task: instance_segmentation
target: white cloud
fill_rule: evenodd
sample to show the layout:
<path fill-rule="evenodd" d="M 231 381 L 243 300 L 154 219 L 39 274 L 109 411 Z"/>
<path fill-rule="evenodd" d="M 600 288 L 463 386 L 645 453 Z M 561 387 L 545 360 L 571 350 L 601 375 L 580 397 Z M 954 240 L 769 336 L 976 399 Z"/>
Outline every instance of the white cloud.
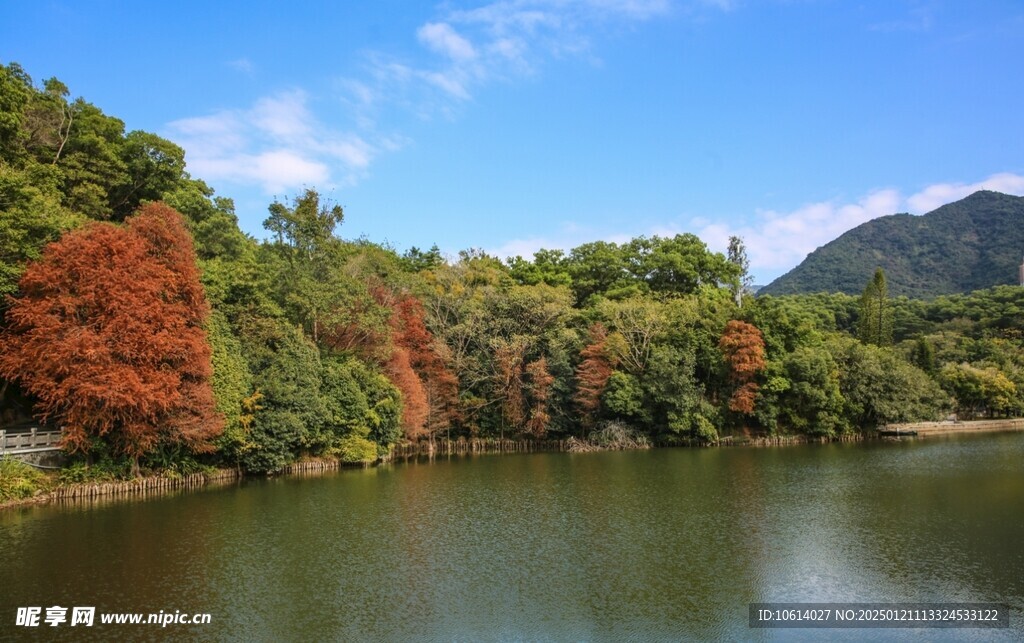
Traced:
<path fill-rule="evenodd" d="M 311 97 L 299 89 L 263 97 L 247 108 L 228 109 L 202 116 L 177 120 L 168 125 L 167 136 L 186 148 L 190 170 L 212 181 L 221 179 L 239 183 L 256 183 L 269 194 L 315 184 L 319 188 L 353 184 L 365 175 L 377 154 L 401 148 L 408 143 L 400 134 L 380 132 L 378 121 L 388 108 L 400 107 L 428 120 L 436 115 L 453 116 L 485 83 L 532 74 L 547 60 L 567 56 L 589 56 L 592 37 L 672 12 L 671 0 L 499 0 L 466 10 L 444 9 L 417 28 L 413 35 L 428 55 L 426 64 L 413 64 L 382 52 L 367 51 L 363 76 L 335 80 L 339 91 L 335 102 L 355 126 L 352 131 L 340 131 L 324 124 L 310 109 Z M 226 62 L 228 66 L 247 75 L 256 72 L 252 61 L 244 57 Z M 687 5 L 729 8 L 732 0 L 685 0 Z"/>
<path fill-rule="evenodd" d="M 329 188 L 340 184 L 351 185 L 364 174 L 379 148 L 356 133 L 336 131 L 320 122 L 309 109 L 307 95 L 300 91 L 289 91 L 261 98 L 248 109 L 224 110 L 210 115 L 183 119 L 170 123 L 168 136 L 180 144 L 186 151 L 190 171 L 211 181 L 223 180 L 243 184 L 258 183 L 266 194 L 277 194 L 306 187 Z M 397 144 L 390 139 L 381 144 L 384 148 L 395 149 Z"/>
<path fill-rule="evenodd" d="M 1024 193 L 1024 176 L 1008 173 L 1001 173 L 992 176 L 982 181 L 970 184 L 951 184 L 947 183 L 932 185 L 917 193 L 907 199 L 908 209 L 911 213 L 922 214 L 928 212 L 944 204 L 961 199 L 979 190 L 990 190 L 1010 194 L 1020 195 Z"/>
<path fill-rule="evenodd" d="M 476 58 L 476 51 L 470 42 L 461 36 L 448 23 L 441 22 L 437 23 L 426 23 L 418 29 L 417 36 L 420 41 L 434 51 L 443 54 L 456 61 L 464 61 Z"/>
<path fill-rule="evenodd" d="M 533 73 L 549 58 L 589 55 L 592 37 L 604 31 L 651 19 L 670 12 L 669 0 L 500 0 L 474 8 L 449 11 L 422 25 L 416 31 L 417 40 L 438 58 L 421 65 L 411 65 L 378 52 L 367 53 L 368 69 L 374 85 L 366 88 L 377 98 L 385 97 L 389 102 L 410 105 L 419 116 L 427 118 L 436 113 L 447 115 L 474 95 L 478 88 L 495 79 L 507 79 Z M 359 83 L 366 87 L 364 82 L 348 80 L 347 84 Z M 706 0 L 690 0 L 702 4 Z"/>
<path fill-rule="evenodd" d="M 188 141 L 189 162 L 192 163 L 193 156 L 201 158 L 216 155 L 226 151 L 243 149 L 246 143 L 244 128 L 232 112 L 220 112 L 207 116 L 188 118 L 173 122 L 169 125 L 176 133 L 175 140 L 181 142 Z"/>
<path fill-rule="evenodd" d="M 789 212 L 766 210 L 757 211 L 754 225 L 735 227 L 720 222 L 704 226 L 696 232 L 713 250 L 723 251 L 727 247 L 729 235 L 743 236 L 753 272 L 775 272 L 790 268 L 812 251 L 853 227 L 877 217 L 897 212 L 902 202 L 896 190 L 881 190 L 869 194 L 855 203 L 841 204 L 834 201 L 811 203 Z"/>
<path fill-rule="evenodd" d="M 573 248 L 583 244 L 600 240 L 620 244 L 629 241 L 633 236 L 625 233 L 605 234 L 600 234 L 589 228 L 572 222 L 562 223 L 561 230 L 555 235 L 513 239 L 495 247 L 485 249 L 486 253 L 504 260 L 518 255 L 529 260 L 539 249 L 556 250 L 562 250 L 567 253 Z"/>
<path fill-rule="evenodd" d="M 979 190 L 989 190 L 1024 196 L 1024 175 L 1000 173 L 974 183 L 933 184 L 905 198 L 897 189 L 882 189 L 873 191 L 853 202 L 844 203 L 837 199 L 806 204 L 791 211 L 757 210 L 751 223 L 738 225 L 705 217 L 691 218 L 686 225 L 670 224 L 657 226 L 627 234 L 600 234 L 590 228 L 571 223 L 563 224 L 558 234 L 512 239 L 498 246 L 486 249 L 488 253 L 503 259 L 516 256 L 530 258 L 540 248 L 569 250 L 581 244 L 599 239 L 620 244 L 640 235 L 669 237 L 692 230 L 714 251 L 725 252 L 730 236 L 742 236 L 751 264 L 751 271 L 759 283 L 765 283 L 795 266 L 811 252 L 856 226 L 878 217 L 903 212 L 924 214 L 948 203 L 959 200 Z"/>
<path fill-rule="evenodd" d="M 189 164 L 201 176 L 237 182 L 256 182 L 262 185 L 268 194 L 275 194 L 306 185 L 323 184 L 328 181 L 330 174 L 326 165 L 304 157 L 295 151 L 281 149 L 254 154 L 241 153 L 223 157 L 200 158 Z"/>
<path fill-rule="evenodd" d="M 310 149 L 327 155 L 341 161 L 347 167 L 359 169 L 367 168 L 376 153 L 377 149 L 358 136 L 349 134 L 350 135 L 334 135 L 322 141 L 310 140 L 309 145 Z"/>
<path fill-rule="evenodd" d="M 253 125 L 264 133 L 279 139 L 285 140 L 308 136 L 313 118 L 306 107 L 307 98 L 304 92 L 297 90 L 259 99 L 248 114 L 248 119 Z"/>
<path fill-rule="evenodd" d="M 450 70 L 446 72 L 426 71 L 419 72 L 418 75 L 432 85 L 441 89 L 448 94 L 461 100 L 466 100 L 471 97 L 458 70 Z"/>
<path fill-rule="evenodd" d="M 283 190 L 290 186 L 294 186 L 303 183 L 315 184 L 327 182 L 329 175 L 329 170 L 324 164 L 304 158 L 301 154 L 288 150 L 278 150 L 261 153 L 253 159 L 253 174 L 259 177 L 275 188 L 273 191 Z"/>
<path fill-rule="evenodd" d="M 548 249 L 560 249 L 567 250 L 565 243 L 545 237 L 533 237 L 524 239 L 513 239 L 497 247 L 485 250 L 489 254 L 504 259 L 519 256 L 529 259 L 533 257 L 534 253 L 543 248 Z"/>
<path fill-rule="evenodd" d="M 1024 176 L 1002 172 L 973 184 L 933 184 L 906 198 L 896 189 L 885 189 L 872 192 L 853 203 L 842 203 L 837 200 L 810 203 L 791 211 L 758 210 L 752 224 L 734 225 L 727 222 L 710 223 L 704 219 L 690 221 L 699 236 L 714 250 L 725 251 L 729 235 L 742 236 L 747 249 L 752 272 L 764 281 L 794 267 L 811 252 L 860 224 L 880 216 L 904 212 L 924 214 L 946 204 L 963 198 L 976 191 L 985 189 L 1024 196 Z"/>

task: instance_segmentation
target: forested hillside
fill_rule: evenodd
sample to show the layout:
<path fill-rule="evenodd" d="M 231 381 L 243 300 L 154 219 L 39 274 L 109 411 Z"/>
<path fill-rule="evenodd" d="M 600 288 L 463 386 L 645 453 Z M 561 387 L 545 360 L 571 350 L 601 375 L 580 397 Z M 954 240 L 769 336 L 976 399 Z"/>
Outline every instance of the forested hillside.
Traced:
<path fill-rule="evenodd" d="M 1024 198 L 986 191 L 981 191 L 922 216 L 899 214 L 878 218 L 860 225 L 813 252 L 798 266 L 759 291 L 763 294 L 783 294 L 825 292 L 859 293 L 876 268 L 885 269 L 892 294 L 926 298 L 945 294 L 962 293 L 998 285 L 1017 284 L 1019 267 L 1024 256 Z"/>
<path fill-rule="evenodd" d="M 927 303 L 889 297 L 878 279 L 870 296 L 741 297 L 746 263 L 741 241 L 735 239 L 728 257 L 712 252 L 694 235 L 640 238 L 621 244 L 596 242 L 504 262 L 473 249 L 447 259 L 436 248 L 397 253 L 389 247 L 344 237 L 344 211 L 312 190 L 268 205 L 262 241 L 240 231 L 232 202 L 187 173 L 182 148 L 153 134 L 131 130 L 51 79 L 38 86 L 15 64 L 0 67 L 0 291 L 5 294 L 0 325 L 0 410 L 6 423 L 32 414 L 66 429 L 66 446 L 89 471 L 185 470 L 203 463 L 228 464 L 254 472 L 271 472 L 310 455 L 366 463 L 387 455 L 395 443 L 460 437 L 585 438 L 607 429 L 660 443 L 713 442 L 723 435 L 799 433 L 831 437 L 888 422 L 938 418 L 947 413 L 1007 415 L 1024 409 L 1024 349 L 1022 343 L 1024 288 L 1002 288 Z M 1020 202 L 996 195 L 979 195 L 996 212 Z M 865 310 L 880 321 L 871 335 L 856 336 Z M 873 276 L 868 271 L 852 289 L 859 293 Z"/>

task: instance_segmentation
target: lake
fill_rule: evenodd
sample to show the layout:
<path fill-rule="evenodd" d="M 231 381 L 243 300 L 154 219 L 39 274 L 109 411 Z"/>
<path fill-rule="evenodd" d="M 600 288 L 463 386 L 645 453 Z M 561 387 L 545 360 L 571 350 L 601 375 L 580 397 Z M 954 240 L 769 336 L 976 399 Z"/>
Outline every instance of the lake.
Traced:
<path fill-rule="evenodd" d="M 905 441 L 760 448 L 680 449 L 582 454 L 546 453 L 419 460 L 308 477 L 283 477 L 136 501 L 41 506 L 0 512 L 0 638 L 294 640 L 822 640 L 1020 640 L 1024 628 L 1024 432 Z M 1011 630 L 772 630 L 748 628 L 748 603 L 781 602 L 1001 602 L 1012 606 Z M 17 607 L 96 606 L 97 612 L 210 613 L 210 625 L 114 625 L 15 627 Z"/>

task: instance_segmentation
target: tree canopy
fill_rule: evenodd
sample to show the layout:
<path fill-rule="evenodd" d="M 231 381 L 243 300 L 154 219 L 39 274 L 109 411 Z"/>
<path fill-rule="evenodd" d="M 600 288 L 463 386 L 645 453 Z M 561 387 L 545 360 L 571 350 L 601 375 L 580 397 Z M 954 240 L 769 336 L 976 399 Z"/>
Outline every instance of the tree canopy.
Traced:
<path fill-rule="evenodd" d="M 163 442 L 183 445 L 195 452 L 210 451 L 224 421 L 216 411 L 211 385 L 211 355 L 203 327 L 209 310 L 202 291 L 191 241 L 180 215 L 161 203 L 144 206 L 122 227 L 96 223 L 70 233 L 48 246 L 40 260 L 29 265 L 20 282 L 20 295 L 11 302 L 2 339 L 6 349 L 0 357 L 0 374 L 21 384 L 37 400 L 38 413 L 63 427 L 65 444 L 73 451 L 89 451 L 95 438 L 106 437 L 123 453 L 137 460 Z"/>
<path fill-rule="evenodd" d="M 726 254 L 713 252 L 693 234 L 586 243 L 569 250 L 548 249 L 503 261 L 476 248 L 445 258 L 437 247 L 404 251 L 344 236 L 345 212 L 312 188 L 268 205 L 265 241 L 240 231 L 234 203 L 187 173 L 182 149 L 151 133 L 131 131 L 51 78 L 38 87 L 16 63 L 0 67 L 0 234 L 0 318 L 0 409 L 5 421 L 33 411 L 66 427 L 69 449 L 118 453 L 144 467 L 148 457 L 198 458 L 260 472 L 277 472 L 300 458 L 324 457 L 364 463 L 386 456 L 398 442 L 485 437 L 533 440 L 631 431 L 657 443 L 704 443 L 735 434 L 837 436 L 890 422 L 935 419 L 955 410 L 961 417 L 1020 413 L 1024 406 L 1024 288 L 1005 286 L 923 300 L 889 294 L 909 291 L 904 274 L 883 263 L 858 297 L 843 293 L 776 296 L 750 293 L 744 242 L 734 237 Z M 990 194 L 981 203 L 1013 204 Z"/>

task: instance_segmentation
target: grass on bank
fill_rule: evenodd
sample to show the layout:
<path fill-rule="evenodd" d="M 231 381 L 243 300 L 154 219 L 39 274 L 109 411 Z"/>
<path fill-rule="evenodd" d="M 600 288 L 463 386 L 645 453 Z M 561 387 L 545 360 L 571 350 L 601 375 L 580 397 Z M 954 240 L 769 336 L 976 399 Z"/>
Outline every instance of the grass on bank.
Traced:
<path fill-rule="evenodd" d="M 133 479 L 130 460 L 104 454 L 90 462 L 80 456 L 73 457 L 59 471 L 45 472 L 9 456 L 0 457 L 0 504 L 26 499 L 69 485 L 125 481 Z M 209 473 L 215 470 L 212 466 L 201 463 L 190 457 L 178 459 L 151 459 L 145 463 L 142 472 L 143 476 L 159 476 L 170 479 L 178 479 L 194 473 Z"/>
<path fill-rule="evenodd" d="M 0 460 L 0 503 L 28 498 L 50 490 L 53 486 L 53 478 L 29 465 L 4 455 Z"/>

